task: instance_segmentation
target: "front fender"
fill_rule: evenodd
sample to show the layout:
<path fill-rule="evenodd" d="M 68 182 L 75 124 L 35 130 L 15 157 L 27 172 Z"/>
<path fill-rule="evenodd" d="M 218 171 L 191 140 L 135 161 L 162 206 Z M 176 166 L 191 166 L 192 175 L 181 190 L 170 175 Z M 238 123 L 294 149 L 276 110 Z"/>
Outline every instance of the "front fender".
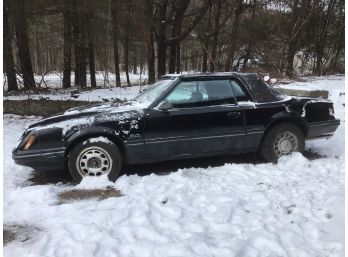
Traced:
<path fill-rule="evenodd" d="M 114 142 L 119 148 L 122 152 L 124 149 L 124 142 L 116 133 L 113 129 L 106 127 L 99 126 L 95 126 L 93 127 L 89 127 L 82 129 L 71 135 L 70 136 L 70 137 L 65 139 L 66 151 L 69 152 L 71 148 L 79 142 L 85 139 L 92 137 L 100 136 L 104 136 L 108 138 Z"/>

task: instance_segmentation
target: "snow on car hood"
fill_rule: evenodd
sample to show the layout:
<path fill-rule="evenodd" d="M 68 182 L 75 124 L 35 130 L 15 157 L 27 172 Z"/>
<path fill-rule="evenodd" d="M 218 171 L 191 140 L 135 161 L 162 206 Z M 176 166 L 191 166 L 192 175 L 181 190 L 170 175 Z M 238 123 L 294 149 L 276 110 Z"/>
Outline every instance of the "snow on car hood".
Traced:
<path fill-rule="evenodd" d="M 117 121 L 121 127 L 129 125 L 128 128 L 138 128 L 138 122 L 141 118 L 143 111 L 148 105 L 137 103 L 133 101 L 120 104 L 110 103 L 96 104 L 73 108 L 68 110 L 62 114 L 48 118 L 33 124 L 28 127 L 31 130 L 40 130 L 50 128 L 61 128 L 63 134 L 64 134 L 73 129 L 79 130 L 85 127 L 89 127 L 110 121 Z M 130 132 L 122 128 L 120 132 L 124 131 L 126 135 Z"/>
<path fill-rule="evenodd" d="M 70 109 L 65 112 L 64 111 L 64 115 L 69 115 L 80 114 L 89 113 L 110 112 L 121 112 L 135 110 L 143 109 L 148 107 L 148 104 L 143 104 L 133 101 L 126 101 L 128 102 L 120 103 L 102 103 L 84 106 L 74 108 Z"/>

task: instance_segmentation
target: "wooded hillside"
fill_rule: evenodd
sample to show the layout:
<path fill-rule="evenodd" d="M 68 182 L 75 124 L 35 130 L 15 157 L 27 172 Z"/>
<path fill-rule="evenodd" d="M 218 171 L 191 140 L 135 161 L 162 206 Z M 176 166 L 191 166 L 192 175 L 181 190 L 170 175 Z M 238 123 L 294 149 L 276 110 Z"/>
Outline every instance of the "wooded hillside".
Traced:
<path fill-rule="evenodd" d="M 126 72 L 127 83 L 131 84 L 127 73 L 147 73 L 149 83 L 167 73 L 179 73 L 183 71 L 243 71 L 266 72 L 291 76 L 305 74 L 314 74 L 319 75 L 344 72 L 344 0 L 128 0 L 105 0 L 101 1 L 89 0 L 4 0 L 4 72 L 6 76 L 9 91 L 19 89 L 18 75 L 22 79 L 25 89 L 35 88 L 34 74 L 44 75 L 54 71 L 62 74 L 63 87 L 67 88 L 73 85 L 78 85 L 83 88 L 87 86 L 87 73 L 92 87 L 96 87 L 95 71 L 106 71 L 116 74 L 116 86 L 120 86 L 120 71 Z M 73 71 L 75 75 L 71 81 Z"/>

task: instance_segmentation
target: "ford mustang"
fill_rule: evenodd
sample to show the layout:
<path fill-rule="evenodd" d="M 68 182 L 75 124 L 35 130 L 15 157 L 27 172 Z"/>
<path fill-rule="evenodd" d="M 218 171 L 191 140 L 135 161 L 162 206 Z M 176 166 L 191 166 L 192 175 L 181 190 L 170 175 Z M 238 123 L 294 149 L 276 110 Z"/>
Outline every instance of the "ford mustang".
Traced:
<path fill-rule="evenodd" d="M 146 90 L 133 100 L 122 103 L 104 103 L 71 109 L 66 112 L 31 125 L 23 134 L 18 145 L 13 151 L 13 158 L 17 164 L 28 166 L 34 169 L 67 169 L 77 183 L 87 176 L 96 176 L 107 175 L 112 182 L 119 176 L 124 163 L 133 164 L 154 162 L 177 159 L 227 154 L 236 154 L 250 152 L 258 153 L 268 162 L 276 162 L 279 157 L 296 151 L 303 152 L 306 140 L 332 136 L 341 122 L 334 117 L 333 103 L 329 100 L 300 97 L 291 97 L 282 94 L 267 84 L 255 74 L 239 73 L 200 73 L 181 75 L 166 75 L 153 85 L 148 86 Z"/>

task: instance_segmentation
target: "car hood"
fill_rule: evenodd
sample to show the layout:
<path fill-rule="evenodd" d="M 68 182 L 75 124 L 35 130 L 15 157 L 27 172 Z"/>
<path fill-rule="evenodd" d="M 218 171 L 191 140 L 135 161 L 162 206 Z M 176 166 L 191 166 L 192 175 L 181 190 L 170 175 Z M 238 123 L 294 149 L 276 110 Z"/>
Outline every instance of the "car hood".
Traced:
<path fill-rule="evenodd" d="M 32 124 L 28 127 L 29 129 L 34 128 L 51 126 L 52 127 L 71 126 L 74 124 L 93 123 L 96 121 L 102 121 L 103 119 L 122 120 L 132 117 L 136 118 L 140 117 L 142 112 L 147 106 L 134 102 L 126 102 L 124 103 L 103 103 L 84 106 L 74 108 L 70 109 L 65 112 L 52 117 L 47 118 L 40 121 L 36 123 Z"/>

